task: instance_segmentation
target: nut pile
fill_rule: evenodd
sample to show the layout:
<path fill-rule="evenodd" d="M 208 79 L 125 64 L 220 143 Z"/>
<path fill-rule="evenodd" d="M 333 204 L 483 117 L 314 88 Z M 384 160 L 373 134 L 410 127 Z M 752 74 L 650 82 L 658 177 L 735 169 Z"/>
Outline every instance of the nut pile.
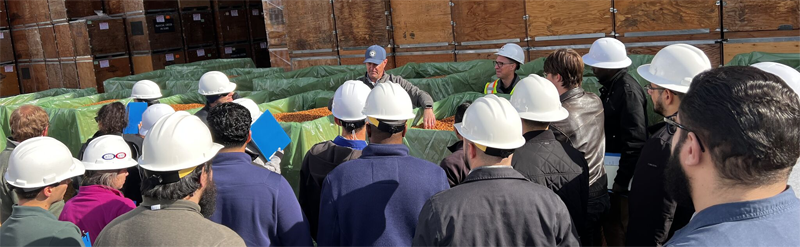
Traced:
<path fill-rule="evenodd" d="M 304 122 L 313 120 L 333 114 L 325 107 L 320 107 L 322 108 L 317 108 L 304 111 L 295 112 L 289 113 L 277 113 L 273 115 L 278 122 Z"/>
<path fill-rule="evenodd" d="M 99 101 L 99 102 L 83 105 L 82 107 L 90 106 L 99 105 L 110 103 L 117 101 L 119 100 L 117 99 L 108 99 L 110 100 Z"/>
<path fill-rule="evenodd" d="M 190 104 L 171 104 L 170 106 L 176 111 L 182 111 L 194 109 L 204 107 L 204 104 L 194 103 Z"/>
<path fill-rule="evenodd" d="M 455 121 L 455 118 L 456 117 L 452 116 L 441 120 L 437 120 L 435 125 L 433 129 L 438 130 L 454 131 L 453 125 Z M 421 129 L 424 128 L 424 124 L 420 124 L 419 125 L 412 127 Z"/>

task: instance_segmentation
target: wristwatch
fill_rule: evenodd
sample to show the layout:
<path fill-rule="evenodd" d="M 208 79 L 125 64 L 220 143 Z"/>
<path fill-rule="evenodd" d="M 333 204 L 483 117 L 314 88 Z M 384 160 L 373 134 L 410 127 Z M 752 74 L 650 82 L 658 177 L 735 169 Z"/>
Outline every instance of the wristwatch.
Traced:
<path fill-rule="evenodd" d="M 432 109 L 433 106 L 431 105 L 425 105 L 425 109 Z"/>

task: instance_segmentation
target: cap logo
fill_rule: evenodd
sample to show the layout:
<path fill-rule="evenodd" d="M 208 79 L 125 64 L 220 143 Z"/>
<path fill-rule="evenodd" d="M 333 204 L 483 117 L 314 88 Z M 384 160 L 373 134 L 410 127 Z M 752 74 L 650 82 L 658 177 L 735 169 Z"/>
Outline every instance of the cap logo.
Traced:
<path fill-rule="evenodd" d="M 372 50 L 374 51 L 370 51 L 369 53 L 369 57 L 370 57 L 372 58 L 376 56 L 376 51 Z"/>
<path fill-rule="evenodd" d="M 123 159 L 127 157 L 127 154 L 123 152 L 119 152 L 121 153 L 118 153 L 114 156 L 118 159 Z"/>
<path fill-rule="evenodd" d="M 113 160 L 116 156 L 115 154 L 111 153 L 107 153 L 102 156 L 102 159 L 107 160 Z"/>

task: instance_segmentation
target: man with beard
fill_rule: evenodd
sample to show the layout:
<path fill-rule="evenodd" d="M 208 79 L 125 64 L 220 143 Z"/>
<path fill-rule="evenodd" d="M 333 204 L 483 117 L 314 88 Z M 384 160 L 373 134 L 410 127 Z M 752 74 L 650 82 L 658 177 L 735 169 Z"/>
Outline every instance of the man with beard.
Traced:
<path fill-rule="evenodd" d="M 200 119 L 184 111 L 180 111 L 164 117 L 150 130 L 143 144 L 143 152 L 139 162 L 144 174 L 142 185 L 143 201 L 136 209 L 113 220 L 105 227 L 96 240 L 95 246 L 246 246 L 242 238 L 229 228 L 206 219 L 214 212 L 216 193 L 212 177 L 211 160 L 223 146 L 212 142 L 210 131 Z"/>
<path fill-rule="evenodd" d="M 800 156 L 800 98 L 783 80 L 774 75 L 752 67 L 731 66 L 719 68 L 697 75 L 682 102 L 675 120 L 665 119 L 667 123 L 677 127 L 672 143 L 672 153 L 666 171 L 669 187 L 678 202 L 691 200 L 697 212 L 689 223 L 675 234 L 665 246 L 800 246 L 800 199 L 794 196 L 793 188 L 787 185 L 788 175 Z"/>
<path fill-rule="evenodd" d="M 626 236 L 626 246 L 662 246 L 675 231 L 686 225 L 693 214 L 692 205 L 678 205 L 673 198 L 669 195 L 665 186 L 664 170 L 670 154 L 670 144 L 677 127 L 663 123 L 652 126 L 658 129 L 651 138 L 646 142 L 636 166 L 629 196 L 629 219 Z M 676 44 L 668 46 L 657 53 L 651 64 L 642 65 L 637 69 L 640 75 L 651 83 L 646 88 L 652 99 L 655 112 L 673 120 L 677 114 L 681 101 L 689 87 L 692 78 L 703 71 L 711 69 L 710 61 L 701 49 L 685 44 Z M 668 73 L 658 73 L 664 70 Z"/>
<path fill-rule="evenodd" d="M 214 141 L 224 146 L 212 161 L 215 174 L 215 182 L 218 186 L 217 207 L 210 219 L 215 222 L 229 227 L 242 236 L 248 246 L 312 246 L 308 222 L 306 221 L 294 192 L 285 178 L 274 172 L 251 164 L 251 158 L 245 151 L 246 145 L 252 140 L 250 128 L 251 119 L 249 110 L 240 104 L 229 102 L 210 109 L 207 120 Z"/>

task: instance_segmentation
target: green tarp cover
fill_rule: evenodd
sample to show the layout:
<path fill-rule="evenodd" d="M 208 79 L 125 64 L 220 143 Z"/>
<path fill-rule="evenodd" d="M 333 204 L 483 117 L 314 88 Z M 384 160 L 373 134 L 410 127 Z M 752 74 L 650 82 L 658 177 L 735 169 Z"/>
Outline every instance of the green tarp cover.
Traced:
<path fill-rule="evenodd" d="M 756 63 L 763 62 L 774 62 L 784 64 L 800 71 L 800 53 L 774 53 L 754 52 L 749 53 L 741 54 L 735 56 L 726 66 L 748 66 Z"/>
<path fill-rule="evenodd" d="M 140 80 L 150 80 L 158 84 L 162 90 L 167 88 L 166 82 L 170 80 L 192 80 L 196 82 L 208 70 L 193 68 L 189 68 L 187 69 L 170 69 L 158 70 L 129 76 L 112 78 L 105 81 L 103 83 L 106 92 L 110 92 L 123 89 L 132 89 L 133 85 Z"/>
<path fill-rule="evenodd" d="M 0 105 L 6 105 L 23 104 L 30 101 L 37 99 L 48 97 L 56 96 L 69 93 L 75 93 L 75 95 L 83 95 L 96 94 L 97 92 L 95 88 L 77 89 L 58 88 L 56 89 L 51 89 L 43 91 L 1 98 L 0 99 Z"/>
<path fill-rule="evenodd" d="M 474 61 L 460 62 L 425 63 L 420 64 L 416 63 L 409 63 L 403 66 L 393 69 L 387 71 L 387 73 L 400 76 L 406 79 L 419 78 L 419 79 L 433 77 L 450 75 L 465 72 L 473 69 L 477 67 L 484 67 L 488 66 L 493 68 L 492 60 L 472 60 Z"/>
<path fill-rule="evenodd" d="M 210 71 L 222 71 L 231 69 L 242 68 L 254 68 L 256 67 L 252 59 L 248 58 L 239 58 L 235 59 L 221 59 L 207 60 L 184 64 L 180 64 L 170 65 L 166 67 L 166 70 L 175 70 L 196 69 Z"/>

